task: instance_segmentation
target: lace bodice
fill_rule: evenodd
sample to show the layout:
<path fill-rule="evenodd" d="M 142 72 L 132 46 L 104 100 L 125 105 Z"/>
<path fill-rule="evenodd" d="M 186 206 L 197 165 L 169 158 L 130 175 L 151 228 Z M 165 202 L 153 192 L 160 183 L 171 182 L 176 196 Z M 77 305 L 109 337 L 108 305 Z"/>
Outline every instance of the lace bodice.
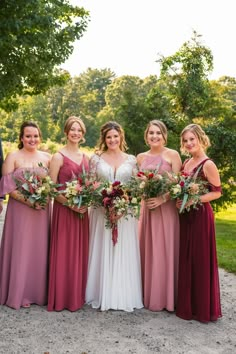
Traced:
<path fill-rule="evenodd" d="M 127 155 L 127 158 L 116 170 L 105 161 L 102 157 L 95 154 L 91 156 L 90 163 L 90 170 L 91 174 L 95 175 L 99 179 L 110 181 L 110 182 L 119 181 L 123 183 L 126 183 L 130 178 L 137 170 L 136 159 L 133 155 Z"/>

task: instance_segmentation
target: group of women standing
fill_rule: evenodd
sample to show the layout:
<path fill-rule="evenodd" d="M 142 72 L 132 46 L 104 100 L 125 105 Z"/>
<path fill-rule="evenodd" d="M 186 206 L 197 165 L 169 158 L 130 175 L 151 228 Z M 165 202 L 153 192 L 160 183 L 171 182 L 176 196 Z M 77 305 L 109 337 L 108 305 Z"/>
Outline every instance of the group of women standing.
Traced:
<path fill-rule="evenodd" d="M 184 129 L 181 135 L 181 150 L 192 156 L 182 164 L 178 151 L 167 148 L 167 128 L 161 121 L 154 120 L 149 123 L 145 131 L 144 138 L 150 150 L 135 157 L 126 153 L 127 148 L 123 128 L 116 122 L 109 121 L 101 127 L 99 143 L 97 149 L 90 159 L 80 150 L 79 145 L 83 142 L 86 129 L 82 120 L 77 117 L 68 117 L 64 129 L 67 140 L 66 145 L 51 158 L 49 154 L 38 151 L 41 135 L 37 124 L 28 121 L 21 126 L 19 151 L 8 154 L 4 163 L 2 179 L 0 185 L 0 196 L 9 194 L 9 199 L 3 233 L 0 255 L 0 304 L 4 304 L 16 309 L 27 307 L 31 304 L 46 305 L 49 311 L 67 309 L 74 312 L 86 303 L 97 309 L 131 311 L 145 307 L 153 311 L 176 311 L 177 316 L 186 319 L 194 319 L 204 322 L 216 320 L 221 316 L 219 283 L 215 242 L 214 217 L 209 202 L 220 197 L 221 193 L 219 173 L 215 165 L 204 153 L 209 145 L 209 140 L 199 125 L 191 124 Z M 118 241 L 114 246 L 111 235 L 111 230 L 107 229 L 104 208 L 71 207 L 66 205 L 66 198 L 61 193 L 56 197 L 52 208 L 49 200 L 46 210 L 36 205 L 34 210 L 19 192 L 12 176 L 19 174 L 22 170 L 29 169 L 44 173 L 47 168 L 53 181 L 60 184 L 62 190 L 66 183 L 85 170 L 98 179 L 104 179 L 110 182 L 118 181 L 125 183 L 139 170 L 152 170 L 158 167 L 160 172 L 172 172 L 177 173 L 181 170 L 192 174 L 198 169 L 200 177 L 208 183 L 209 192 L 201 197 L 201 203 L 198 207 L 180 215 L 177 209 L 181 207 L 181 201 L 172 201 L 168 193 L 141 202 L 141 214 L 139 220 L 131 216 L 125 217 L 117 217 L 118 233 Z M 82 218 L 77 214 L 83 214 Z"/>

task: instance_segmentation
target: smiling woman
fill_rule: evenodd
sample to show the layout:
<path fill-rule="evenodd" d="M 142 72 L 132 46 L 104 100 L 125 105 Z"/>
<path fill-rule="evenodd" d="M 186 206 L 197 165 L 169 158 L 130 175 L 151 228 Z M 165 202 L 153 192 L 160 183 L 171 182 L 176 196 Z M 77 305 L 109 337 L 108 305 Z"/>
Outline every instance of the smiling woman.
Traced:
<path fill-rule="evenodd" d="M 15 179 L 21 180 L 25 172 L 29 174 L 36 175 L 39 179 L 47 175 L 49 164 L 51 157 L 48 153 L 42 152 L 37 149 L 41 139 L 41 133 L 37 124 L 33 122 L 26 122 L 22 124 L 19 137 L 19 150 L 8 154 L 3 165 L 3 176 L 0 183 L 0 195 L 9 194 L 9 199 L 7 207 L 2 239 L 0 254 L 0 303 L 16 309 L 23 307 L 28 307 L 33 303 L 40 305 L 45 305 L 47 301 L 47 279 L 48 257 L 49 226 L 50 218 L 50 203 L 43 206 L 38 203 L 32 204 L 31 200 L 23 195 L 18 188 Z"/>
<path fill-rule="evenodd" d="M 85 301 L 85 290 L 87 275 L 88 247 L 88 210 L 87 206 L 80 206 L 71 204 L 66 197 L 65 193 L 61 193 L 58 197 L 55 198 L 53 210 L 50 250 L 49 271 L 48 311 L 60 311 L 64 309 L 75 311 L 81 308 Z M 61 185 L 60 190 L 66 190 L 66 183 L 78 178 L 82 174 L 88 172 L 89 164 L 89 158 L 80 149 L 80 144 L 85 141 L 86 127 L 80 117 L 71 116 L 66 121 L 64 127 L 64 131 L 67 142 L 53 157 L 50 167 L 50 175 L 53 181 Z"/>
<path fill-rule="evenodd" d="M 200 179 L 206 183 L 207 190 L 204 194 L 200 195 L 197 208 L 193 208 L 194 200 L 190 200 L 186 203 L 185 208 L 189 207 L 189 211 L 184 212 L 180 216 L 180 251 L 178 295 L 178 299 L 176 315 L 186 320 L 194 319 L 203 322 L 215 321 L 222 316 L 221 312 L 219 280 L 216 249 L 214 217 L 210 202 L 221 197 L 221 185 L 219 173 L 217 168 L 213 161 L 209 159 L 206 154 L 206 150 L 210 145 L 209 138 L 198 124 L 190 124 L 184 128 L 181 134 L 181 151 L 191 156 L 184 163 L 182 167 L 182 171 L 191 176 L 195 175 Z M 177 203 L 177 207 L 181 208 L 182 202 L 180 199 Z"/>
<path fill-rule="evenodd" d="M 160 311 L 165 309 L 169 311 L 174 311 L 177 299 L 177 295 L 179 244 L 179 216 L 174 202 L 170 198 L 169 194 L 162 191 L 160 195 L 152 195 L 148 198 L 142 201 L 139 225 L 139 232 L 141 259 L 142 278 L 144 295 L 144 306 L 153 311 Z M 144 139 L 149 147 L 149 151 L 139 154 L 137 157 L 138 164 L 140 171 L 157 171 L 161 175 L 170 172 L 178 173 L 181 167 L 181 160 L 178 152 L 167 147 L 167 129 L 164 123 L 158 120 L 154 120 L 149 122 L 144 133 Z"/>
<path fill-rule="evenodd" d="M 115 217 L 111 221 L 116 224 L 116 231 L 118 234 L 118 241 L 114 243 L 112 229 L 106 227 L 106 209 L 102 207 L 92 208 L 90 214 L 90 237 L 89 260 L 88 278 L 86 292 L 86 302 L 94 308 L 99 308 L 103 311 L 111 309 L 117 310 L 132 311 L 136 308 L 143 308 L 141 280 L 140 259 L 137 230 L 137 220 L 130 215 L 126 217 L 122 214 L 117 215 L 111 214 Z M 95 154 L 91 157 L 90 164 L 90 172 L 99 180 L 105 180 L 114 187 L 114 193 L 120 184 L 128 181 L 131 177 L 136 168 L 136 160 L 134 156 L 125 153 L 126 145 L 124 132 L 121 126 L 116 122 L 106 122 L 101 128 L 99 144 Z"/>

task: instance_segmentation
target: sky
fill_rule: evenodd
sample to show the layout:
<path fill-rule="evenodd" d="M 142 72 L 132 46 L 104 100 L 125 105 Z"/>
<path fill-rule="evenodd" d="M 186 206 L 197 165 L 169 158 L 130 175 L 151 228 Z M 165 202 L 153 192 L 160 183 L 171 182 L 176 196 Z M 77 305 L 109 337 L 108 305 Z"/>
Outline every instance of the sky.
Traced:
<path fill-rule="evenodd" d="M 212 51 L 214 68 L 213 72 L 209 75 L 209 79 L 217 79 L 224 75 L 236 77 L 236 39 L 235 0 L 112 0 L 69 0 L 73 5 L 82 6 L 90 12 L 90 21 L 87 29 L 82 38 L 74 43 L 74 52 L 62 67 L 70 72 L 71 76 L 77 76 L 86 71 L 89 67 L 93 69 L 111 69 L 117 76 L 128 75 L 138 76 L 144 78 L 150 75 L 159 75 L 159 65 L 156 61 L 159 53 L 165 57 L 176 53 L 185 42 L 191 39 L 194 30 L 202 36 L 201 42 Z"/>

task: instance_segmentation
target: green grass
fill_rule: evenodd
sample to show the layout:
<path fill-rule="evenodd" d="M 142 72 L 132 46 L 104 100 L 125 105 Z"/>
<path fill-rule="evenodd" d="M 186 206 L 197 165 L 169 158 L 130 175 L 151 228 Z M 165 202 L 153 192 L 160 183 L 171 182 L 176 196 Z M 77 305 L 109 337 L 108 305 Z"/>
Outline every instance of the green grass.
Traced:
<path fill-rule="evenodd" d="M 218 265 L 223 268 L 229 272 L 236 274 L 236 205 L 235 205 L 225 211 L 218 212 L 215 216 L 216 220 L 216 239 L 217 245 Z"/>

